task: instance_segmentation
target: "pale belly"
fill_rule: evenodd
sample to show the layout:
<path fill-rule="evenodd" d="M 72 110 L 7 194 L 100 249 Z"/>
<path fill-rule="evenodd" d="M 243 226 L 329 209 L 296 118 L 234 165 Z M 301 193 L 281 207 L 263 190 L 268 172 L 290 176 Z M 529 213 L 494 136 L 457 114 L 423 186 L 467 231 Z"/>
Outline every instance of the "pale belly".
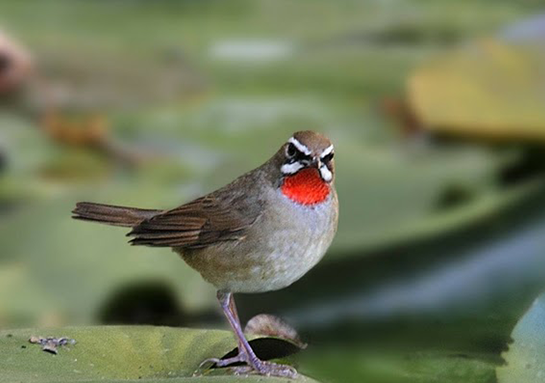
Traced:
<path fill-rule="evenodd" d="M 277 210 L 269 212 L 259 219 L 243 241 L 227 242 L 202 249 L 180 252 L 185 261 L 192 267 L 201 273 L 202 277 L 219 289 L 233 292 L 254 293 L 277 290 L 287 287 L 302 277 L 322 259 L 331 243 L 337 228 L 337 214 L 332 207 L 334 194 L 320 206 L 308 207 L 299 206 L 294 209 L 290 201 L 279 201 Z"/>

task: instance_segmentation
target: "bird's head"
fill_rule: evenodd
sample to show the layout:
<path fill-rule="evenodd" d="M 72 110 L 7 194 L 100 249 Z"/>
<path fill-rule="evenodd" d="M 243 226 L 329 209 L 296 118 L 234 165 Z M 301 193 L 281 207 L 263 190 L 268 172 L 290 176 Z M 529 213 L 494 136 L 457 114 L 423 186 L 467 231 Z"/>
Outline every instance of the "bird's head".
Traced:
<path fill-rule="evenodd" d="M 313 169 L 317 170 L 319 175 L 324 182 L 329 183 L 333 181 L 334 177 L 334 147 L 330 140 L 322 134 L 311 131 L 301 131 L 295 133 L 283 146 L 282 150 L 284 155 L 284 160 L 281 166 L 281 173 L 287 177 L 292 176 L 306 169 Z"/>
<path fill-rule="evenodd" d="M 319 133 L 311 131 L 300 131 L 293 134 L 277 153 L 278 162 L 275 162 L 280 166 L 281 180 L 280 187 L 283 194 L 297 203 L 305 205 L 314 205 L 325 201 L 331 192 L 331 185 L 334 180 L 334 147 L 330 140 L 325 136 Z"/>

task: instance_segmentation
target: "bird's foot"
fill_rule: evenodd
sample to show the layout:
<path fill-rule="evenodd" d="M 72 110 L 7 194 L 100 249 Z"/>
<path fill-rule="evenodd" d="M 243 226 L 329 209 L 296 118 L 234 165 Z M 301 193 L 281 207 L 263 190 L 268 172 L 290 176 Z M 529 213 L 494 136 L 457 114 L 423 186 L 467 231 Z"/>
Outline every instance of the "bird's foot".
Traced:
<path fill-rule="evenodd" d="M 199 369 L 201 369 L 207 366 L 219 368 L 228 367 L 236 363 L 246 363 L 245 359 L 240 354 L 236 356 L 228 359 L 210 358 L 205 360 L 199 365 Z"/>
<path fill-rule="evenodd" d="M 281 377 L 293 379 L 297 378 L 298 374 L 295 368 L 285 365 L 277 364 L 250 357 L 245 353 L 240 353 L 236 356 L 231 358 L 225 359 L 212 358 L 204 360 L 200 365 L 198 370 L 201 370 L 207 366 L 211 367 L 220 368 L 230 367 L 233 372 L 238 375 L 246 375 L 255 372 L 261 375 L 268 376 Z M 245 363 L 245 365 L 231 366 L 238 363 Z"/>
<path fill-rule="evenodd" d="M 260 360 L 257 358 L 248 362 L 248 366 L 242 366 L 248 369 L 256 371 L 258 374 L 268 376 L 281 377 L 293 379 L 297 378 L 298 374 L 295 368 L 291 366 L 279 364 L 274 363 Z M 236 370 L 239 367 L 235 367 Z"/>

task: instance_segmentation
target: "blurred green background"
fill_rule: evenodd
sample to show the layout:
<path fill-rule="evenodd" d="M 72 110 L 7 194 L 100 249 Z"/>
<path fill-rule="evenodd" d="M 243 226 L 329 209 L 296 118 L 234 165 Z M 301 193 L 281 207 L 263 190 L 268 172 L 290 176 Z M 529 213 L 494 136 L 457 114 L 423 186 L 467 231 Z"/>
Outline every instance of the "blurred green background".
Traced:
<path fill-rule="evenodd" d="M 310 347 L 295 358 L 301 372 L 323 382 L 544 382 L 537 368 L 532 381 L 505 373 L 496 375 L 514 327 L 545 286 L 545 172 L 545 18 L 541 1 L 353 0 L 328 1 L 247 0 L 125 1 L 0 1 L 0 276 L 0 329 L 116 324 L 149 324 L 199 328 L 226 327 L 217 306 L 213 289 L 168 250 L 128 247 L 124 230 L 72 221 L 69 214 L 77 200 L 154 208 L 170 208 L 210 191 L 266 161 L 295 130 L 311 129 L 325 133 L 335 142 L 340 213 L 339 232 L 326 258 L 306 277 L 285 291 L 237 298 L 243 322 L 264 311 L 281 316 L 296 327 Z M 513 358 L 532 357 L 522 351 Z"/>

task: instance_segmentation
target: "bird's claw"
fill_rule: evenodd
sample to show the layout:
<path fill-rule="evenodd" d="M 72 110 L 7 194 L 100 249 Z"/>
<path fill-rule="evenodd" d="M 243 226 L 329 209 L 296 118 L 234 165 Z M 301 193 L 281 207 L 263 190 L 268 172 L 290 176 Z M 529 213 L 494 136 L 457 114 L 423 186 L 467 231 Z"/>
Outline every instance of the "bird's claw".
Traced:
<path fill-rule="evenodd" d="M 211 365 L 208 367 L 212 367 L 217 365 L 220 363 L 221 359 L 215 358 L 209 358 L 204 360 L 199 364 L 198 368 L 199 370 L 203 369 L 209 365 Z"/>
<path fill-rule="evenodd" d="M 283 377 L 293 379 L 297 378 L 298 374 L 295 368 L 287 365 L 283 365 L 246 357 L 246 354 L 240 354 L 235 357 L 227 359 L 210 358 L 201 362 L 197 371 L 202 371 L 208 368 L 220 368 L 229 367 L 234 374 L 239 375 L 246 375 L 254 372 L 266 376 Z M 239 366 L 230 366 L 236 363 L 245 363 L 245 365 Z"/>
<path fill-rule="evenodd" d="M 254 362 L 251 367 L 261 375 L 288 378 L 293 379 L 297 378 L 298 374 L 296 369 L 292 366 L 273 363 L 259 360 Z"/>
<path fill-rule="evenodd" d="M 213 368 L 221 368 L 228 367 L 233 364 L 242 362 L 242 363 L 246 362 L 240 354 L 235 357 L 229 358 L 228 359 L 210 358 L 206 359 L 199 364 L 198 368 L 193 375 L 201 375 L 203 371 Z"/>

